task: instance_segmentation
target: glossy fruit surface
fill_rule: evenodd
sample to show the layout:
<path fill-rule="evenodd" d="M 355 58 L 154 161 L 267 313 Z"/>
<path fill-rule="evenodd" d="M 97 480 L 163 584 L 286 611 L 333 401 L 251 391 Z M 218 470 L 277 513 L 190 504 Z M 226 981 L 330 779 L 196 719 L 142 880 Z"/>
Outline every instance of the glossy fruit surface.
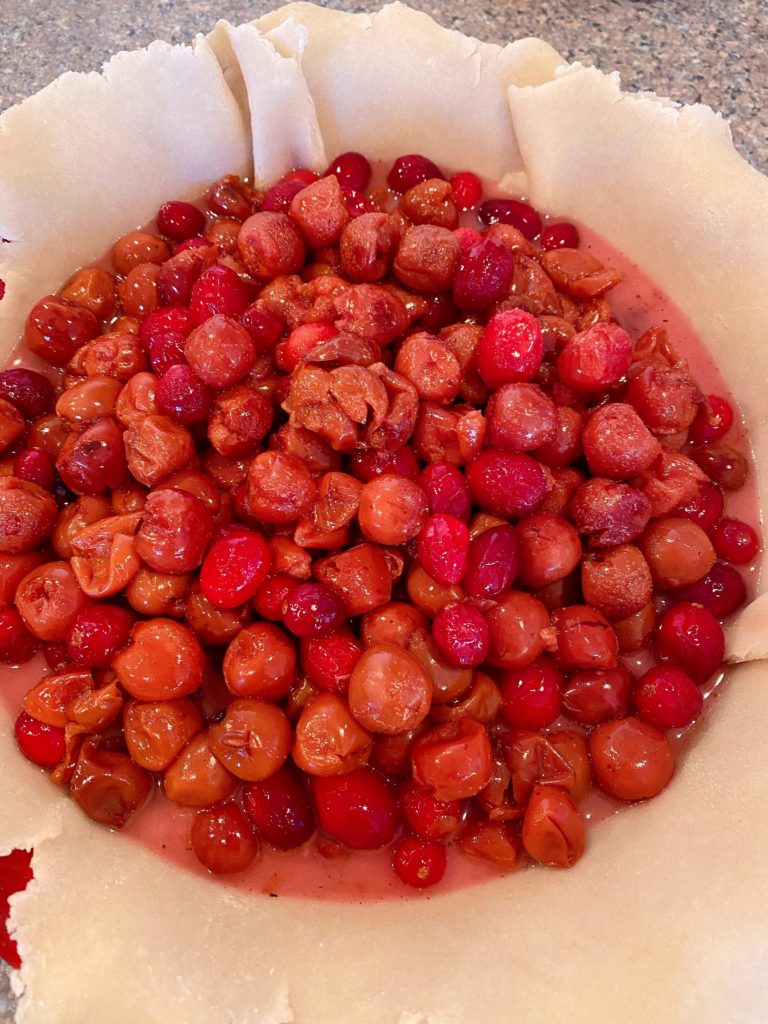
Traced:
<path fill-rule="evenodd" d="M 364 895 L 366 851 L 380 849 L 390 888 L 462 884 L 460 854 L 477 862 L 471 871 L 512 871 L 522 860 L 569 868 L 586 849 L 585 828 L 603 799 L 648 800 L 670 783 L 676 752 L 726 678 L 724 624 L 749 598 L 762 544 L 750 508 L 749 457 L 732 395 L 704 393 L 693 352 L 679 351 L 674 321 L 639 331 L 628 304 L 652 321 L 656 293 L 628 268 L 624 282 L 584 226 L 541 214 L 526 199 L 495 195 L 469 167 L 448 175 L 422 152 L 401 154 L 380 174 L 363 152 L 340 151 L 323 172 L 298 165 L 273 182 L 222 174 L 197 203 L 165 196 L 154 225 L 119 237 L 103 265 L 82 267 L 30 310 L 15 361 L 0 377 L 0 663 L 29 665 L 28 693 L 16 695 L 14 669 L 7 669 L 17 745 L 97 823 L 120 829 L 141 811 L 161 779 L 163 796 L 147 817 L 159 833 L 185 822 L 178 854 L 216 874 L 244 872 L 244 887 L 288 892 L 325 871 L 334 892 L 351 877 Z"/>

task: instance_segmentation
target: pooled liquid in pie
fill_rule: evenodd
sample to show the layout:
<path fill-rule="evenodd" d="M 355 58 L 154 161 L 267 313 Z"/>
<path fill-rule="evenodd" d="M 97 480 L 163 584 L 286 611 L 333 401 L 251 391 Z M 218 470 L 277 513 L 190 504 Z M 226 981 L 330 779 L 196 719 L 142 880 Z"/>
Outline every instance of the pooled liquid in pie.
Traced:
<path fill-rule="evenodd" d="M 260 857 L 245 873 L 220 879 L 211 878 L 211 883 L 277 896 L 341 900 L 385 898 L 429 898 L 430 892 L 420 893 L 403 885 L 391 870 L 392 845 L 376 851 L 351 851 L 331 839 L 318 845 L 313 841 L 294 851 L 280 852 L 263 843 Z M 615 318 L 635 342 L 649 327 L 665 327 L 675 348 L 688 360 L 694 378 L 705 394 L 729 395 L 713 359 L 700 342 L 690 324 L 665 293 L 626 258 L 588 229 L 580 227 L 581 247 L 595 254 L 605 265 L 619 271 L 624 279 L 610 293 L 609 299 Z M 148 804 L 122 831 L 126 842 L 139 843 L 152 849 L 157 855 L 171 860 L 184 870 L 207 874 L 193 853 L 189 841 L 190 825 L 197 811 L 176 806 L 165 798 L 159 783 Z M 447 872 L 436 893 L 480 883 L 498 876 L 498 869 L 484 862 L 469 858 L 454 846 L 449 855 Z M 14 717 L 26 692 L 47 670 L 41 656 L 17 669 L 4 669 L 0 700 Z M 718 673 L 704 688 L 706 709 L 694 725 L 670 738 L 684 761 L 684 749 L 711 710 L 721 684 L 727 684 L 727 671 Z M 758 518 L 757 494 L 750 481 L 743 489 L 728 496 L 727 514 L 756 524 Z M 591 826 L 621 809 L 623 805 L 594 788 L 579 807 Z M 649 654 L 623 659 L 634 675 L 642 672 L 652 663 Z M 737 420 L 728 441 L 744 451 L 750 447 L 742 425 Z M 564 717 L 552 725 L 578 731 L 580 727 Z M 754 591 L 754 569 L 744 569 L 750 593 Z M 593 841 L 594 831 L 588 829 L 588 843 Z M 28 354 L 23 363 L 32 366 Z"/>

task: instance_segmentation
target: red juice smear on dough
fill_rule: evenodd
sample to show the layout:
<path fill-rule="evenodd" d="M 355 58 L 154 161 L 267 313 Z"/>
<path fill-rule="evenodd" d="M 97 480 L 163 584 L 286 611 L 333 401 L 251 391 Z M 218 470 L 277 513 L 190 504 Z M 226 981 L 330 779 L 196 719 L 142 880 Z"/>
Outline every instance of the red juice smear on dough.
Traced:
<path fill-rule="evenodd" d="M 323 846 L 329 856 L 323 856 L 312 841 L 296 851 L 280 852 L 264 844 L 261 858 L 243 874 L 211 880 L 243 892 L 354 902 L 381 899 L 424 899 L 500 877 L 500 872 L 490 865 L 469 858 L 456 849 L 450 851 L 445 878 L 435 890 L 419 892 L 402 884 L 391 870 L 392 846 L 378 851 L 350 851 L 330 841 Z M 623 280 L 608 296 L 614 316 L 635 342 L 649 326 L 666 327 L 673 345 L 689 361 L 694 379 L 705 394 L 717 393 L 730 399 L 738 415 L 727 440 L 744 450 L 749 450 L 749 440 L 735 404 L 717 367 L 688 321 L 669 297 L 634 264 L 594 232 L 580 226 L 581 247 L 594 253 L 601 261 L 623 273 Z M 194 810 L 178 807 L 165 799 L 160 781 L 148 804 L 123 831 L 127 839 L 141 844 L 195 874 L 211 877 L 194 856 L 188 839 Z M 50 670 L 40 656 L 20 668 L 1 670 L 0 702 L 14 719 L 27 690 Z M 742 490 L 727 496 L 727 514 L 755 524 L 760 520 L 757 493 L 753 473 Z M 669 735 L 679 760 L 694 733 L 705 724 L 718 690 L 727 676 L 727 671 L 718 673 L 705 687 L 705 710 L 695 724 L 684 731 Z M 592 826 L 626 806 L 593 788 L 579 808 Z M 24 364 L 53 376 L 59 373 L 19 347 L 14 351 L 8 365 Z M 633 673 L 640 674 L 650 663 L 650 655 L 646 653 L 626 661 Z M 751 597 L 755 591 L 756 572 L 754 566 L 744 571 Z M 552 727 L 583 731 L 564 717 Z M 478 226 L 471 213 L 462 217 L 463 222 Z"/>

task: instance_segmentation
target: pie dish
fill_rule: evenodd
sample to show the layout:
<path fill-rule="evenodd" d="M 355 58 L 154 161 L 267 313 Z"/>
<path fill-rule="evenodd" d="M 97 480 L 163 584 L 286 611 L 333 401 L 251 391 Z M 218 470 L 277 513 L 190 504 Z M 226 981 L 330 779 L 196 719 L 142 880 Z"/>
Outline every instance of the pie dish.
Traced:
<path fill-rule="evenodd" d="M 22 957 L 20 1021 L 233 1019 L 247 1021 L 464 1021 L 508 1019 L 510 1005 L 524 1019 L 562 1018 L 564 1007 L 577 1007 L 573 1020 L 754 1020 L 767 1010 L 762 969 L 768 944 L 763 924 L 768 880 L 759 853 L 766 800 L 760 780 L 760 725 L 766 706 L 760 664 L 735 668 L 719 707 L 663 797 L 604 823 L 591 857 L 554 885 L 544 870 L 425 901 L 358 905 L 270 899 L 217 888 L 91 827 L 32 770 L 16 758 L 3 711 L 2 764 L 3 841 L 8 846 L 35 846 L 35 882 L 13 902 Z M 252 142 L 255 180 L 268 182 L 293 165 L 324 167 L 330 153 L 359 148 L 376 158 L 415 148 L 452 167 L 469 166 L 542 207 L 591 225 L 663 285 L 695 325 L 742 405 L 757 458 L 758 489 L 763 488 L 762 327 L 767 282 L 761 254 L 768 212 L 766 182 L 733 153 L 726 126 L 704 108 L 679 109 L 650 97 L 621 96 L 617 81 L 588 68 L 565 68 L 547 44 L 526 40 L 501 50 L 460 37 L 395 4 L 374 16 L 350 16 L 294 4 L 251 26 L 220 26 L 192 49 L 154 44 L 147 52 L 115 58 L 103 76 L 68 76 L 3 118 L 1 142 L 11 157 L 1 188 L 7 293 L 0 310 L 7 338 L 16 338 L 28 307 L 119 234 L 145 221 L 167 195 L 194 195 L 221 173 L 247 172 Z M 730 660 L 757 660 L 766 654 L 759 597 L 729 631 Z M 117 141 L 94 170 L 92 155 L 109 111 L 126 111 L 120 137 L 132 139 L 128 155 Z M 85 145 L 72 150 L 66 114 L 75 105 Z M 66 203 L 46 183 L 46 175 L 69 183 Z"/>

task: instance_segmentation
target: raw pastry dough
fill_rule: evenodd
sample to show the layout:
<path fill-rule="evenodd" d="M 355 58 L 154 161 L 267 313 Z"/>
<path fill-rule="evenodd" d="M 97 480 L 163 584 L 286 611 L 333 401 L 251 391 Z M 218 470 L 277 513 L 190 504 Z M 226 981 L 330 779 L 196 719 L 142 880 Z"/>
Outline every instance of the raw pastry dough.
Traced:
<path fill-rule="evenodd" d="M 106 63 L 102 74 L 65 74 L 39 93 L 0 116 L 0 237 L 9 241 L 0 248 L 0 276 L 9 285 L 0 312 L 5 352 L 14 342 L 30 306 L 44 293 L 56 289 L 82 264 L 101 257 L 112 239 L 147 222 L 164 199 L 199 194 L 212 180 L 225 173 L 245 171 L 250 164 L 250 138 L 246 120 L 228 87 L 209 43 L 200 38 L 192 48 L 156 42 L 143 51 L 119 54 Z"/>
<path fill-rule="evenodd" d="M 472 1024 L 567 1021 L 577 1024 L 751 1024 L 768 1019 L 768 800 L 764 756 L 768 698 L 764 665 L 738 666 L 666 793 L 601 825 L 584 860 L 565 874 L 534 869 L 459 893 L 378 904 L 340 904 L 250 896 L 178 870 L 122 837 L 93 825 L 14 749 L 9 714 L 0 708 L 0 841 L 3 848 L 35 844 L 35 882 L 13 900 L 13 916 L 24 964 L 15 984 L 27 990 L 18 1010 L 18 1024 L 394 1024 Z M 396 4 L 375 15 L 344 15 L 300 3 L 259 21 L 266 43 L 250 28 L 217 27 L 207 48 L 155 47 L 111 61 L 107 76 L 67 76 L 0 120 L 0 210 L 20 248 L 6 260 L 5 345 L 11 347 L 27 305 L 128 228 L 151 218 L 161 198 L 193 193 L 222 172 L 243 169 L 248 121 L 266 133 L 283 118 L 265 83 L 269 66 L 277 73 L 283 102 L 301 102 L 307 123 L 291 122 L 287 145 L 270 165 L 267 135 L 254 132 L 255 163 L 271 175 L 300 152 L 317 161 L 351 147 L 379 156 L 420 149 L 449 166 L 474 168 L 496 178 L 525 173 L 532 201 L 593 226 L 659 281 L 693 320 L 740 398 L 758 451 L 767 445 L 764 395 L 768 356 L 762 340 L 768 301 L 768 269 L 761 249 L 768 234 L 768 182 L 735 156 L 724 124 L 703 108 L 677 109 L 652 97 L 622 97 L 615 78 L 577 67 L 554 74 L 559 59 L 546 44 L 528 40 L 500 49 L 441 30 L 425 17 Z M 105 136 L 106 108 L 137 132 Z M 765 651 L 761 635 L 740 638 L 736 656 Z M 80 147 L 64 146 L 75 95 Z M 53 147 L 55 178 L 49 177 L 43 146 Z M 40 138 L 40 123 L 55 113 L 50 137 Z M 206 116 L 218 121 L 210 137 L 198 127 Z M 763 497 L 768 463 L 757 461 Z M 61 182 L 55 204 L 45 182 Z M 149 158 L 161 146 L 158 173 Z"/>

